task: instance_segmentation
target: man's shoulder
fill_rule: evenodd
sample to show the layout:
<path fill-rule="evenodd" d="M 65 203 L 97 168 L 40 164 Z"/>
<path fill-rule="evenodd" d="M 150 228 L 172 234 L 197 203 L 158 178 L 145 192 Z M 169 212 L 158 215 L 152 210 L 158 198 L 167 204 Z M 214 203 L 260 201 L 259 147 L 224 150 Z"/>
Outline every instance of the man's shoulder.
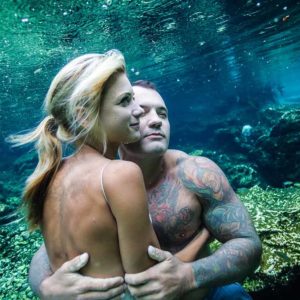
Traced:
<path fill-rule="evenodd" d="M 192 163 L 195 166 L 200 167 L 202 166 L 208 168 L 218 168 L 217 164 L 215 162 L 208 158 L 203 156 L 198 156 L 187 154 L 187 153 L 180 150 L 173 149 L 169 149 L 166 154 L 166 157 L 174 162 L 176 162 L 176 165 L 188 164 Z"/>
<path fill-rule="evenodd" d="M 186 188 L 200 196 L 205 196 L 205 197 L 209 194 L 216 198 L 220 199 L 224 196 L 220 189 L 228 189 L 229 186 L 228 181 L 225 175 L 218 165 L 208 158 L 203 156 L 197 156 L 189 155 L 181 151 L 175 150 L 170 150 L 169 155 L 171 155 L 172 159 L 176 160 L 176 173 L 179 179 Z"/>

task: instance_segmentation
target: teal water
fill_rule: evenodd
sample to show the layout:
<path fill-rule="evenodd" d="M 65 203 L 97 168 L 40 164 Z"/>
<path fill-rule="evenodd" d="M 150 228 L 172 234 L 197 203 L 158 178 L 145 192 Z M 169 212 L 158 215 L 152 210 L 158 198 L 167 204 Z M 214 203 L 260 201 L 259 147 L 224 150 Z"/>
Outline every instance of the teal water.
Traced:
<path fill-rule="evenodd" d="M 113 48 L 121 50 L 126 57 L 128 74 L 131 80 L 146 79 L 154 82 L 165 99 L 170 111 L 171 131 L 171 147 L 210 157 L 220 165 L 236 190 L 248 189 L 255 185 L 265 188 L 269 186 L 280 188 L 299 188 L 300 181 L 300 1 L 272 0 L 268 1 L 236 0 L 225 1 L 195 0 L 89 0 L 85 1 L 73 0 L 50 1 L 27 0 L 7 0 L 0 3 L 0 155 L 0 224 L 8 224 L 23 217 L 17 210 L 24 181 L 34 167 L 36 161 L 33 152 L 29 152 L 29 148 L 13 149 L 3 140 L 10 134 L 34 127 L 42 117 L 42 103 L 52 78 L 67 61 L 84 53 L 93 52 L 103 52 Z M 245 125 L 250 126 L 249 135 L 242 131 Z"/>

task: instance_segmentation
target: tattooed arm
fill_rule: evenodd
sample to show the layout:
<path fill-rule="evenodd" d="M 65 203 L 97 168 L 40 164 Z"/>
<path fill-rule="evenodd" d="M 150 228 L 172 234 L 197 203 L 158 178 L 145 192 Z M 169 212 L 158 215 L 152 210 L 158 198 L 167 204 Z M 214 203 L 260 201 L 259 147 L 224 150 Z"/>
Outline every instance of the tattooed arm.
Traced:
<path fill-rule="evenodd" d="M 241 280 L 258 266 L 261 255 L 261 243 L 257 235 L 246 210 L 230 186 L 225 176 L 218 166 L 208 159 L 197 157 L 185 157 L 177 160 L 178 176 L 187 188 L 196 194 L 203 208 L 203 221 L 211 234 L 223 244 L 216 252 L 209 256 L 190 263 L 184 263 L 168 252 L 153 248 L 149 249 L 149 255 L 160 263 L 139 274 L 125 274 L 125 280 L 131 292 L 136 298 L 144 300 L 171 300 L 185 294 L 191 291 L 196 293 L 198 299 L 202 299 L 203 291 L 207 288 Z"/>
<path fill-rule="evenodd" d="M 215 286 L 241 280 L 250 273 L 254 271 L 259 264 L 262 250 L 261 243 L 253 226 L 251 220 L 245 207 L 234 192 L 224 174 L 218 166 L 209 159 L 201 157 L 187 158 L 184 162 L 180 162 L 180 176 L 186 187 L 197 195 L 203 207 L 203 220 L 205 225 L 216 239 L 224 244 L 212 255 L 192 263 L 193 270 L 197 287 L 206 287 Z"/>

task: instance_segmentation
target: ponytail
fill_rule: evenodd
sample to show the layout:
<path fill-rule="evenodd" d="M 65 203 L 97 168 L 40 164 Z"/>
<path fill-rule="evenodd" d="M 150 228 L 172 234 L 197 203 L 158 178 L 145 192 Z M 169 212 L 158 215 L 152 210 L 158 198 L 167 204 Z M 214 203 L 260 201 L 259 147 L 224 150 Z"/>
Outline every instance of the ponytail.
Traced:
<path fill-rule="evenodd" d="M 53 116 L 47 116 L 39 125 L 36 129 L 29 133 L 22 135 L 14 135 L 9 137 L 8 141 L 18 146 L 34 142 L 38 155 L 39 161 L 34 171 L 28 179 L 27 179 L 25 188 L 23 194 L 23 203 L 28 211 L 28 216 L 29 226 L 31 230 L 35 229 L 40 225 L 43 215 L 44 200 L 47 192 L 47 189 L 51 180 L 56 173 L 60 165 L 62 158 L 62 144 L 56 136 L 57 129 L 58 127 Z"/>

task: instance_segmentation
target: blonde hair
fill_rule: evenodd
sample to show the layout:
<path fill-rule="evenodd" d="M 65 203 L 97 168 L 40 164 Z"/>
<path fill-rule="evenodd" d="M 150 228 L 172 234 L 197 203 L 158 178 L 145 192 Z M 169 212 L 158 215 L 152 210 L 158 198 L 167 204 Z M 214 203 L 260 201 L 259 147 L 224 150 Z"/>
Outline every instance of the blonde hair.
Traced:
<path fill-rule="evenodd" d="M 101 121 L 99 117 L 105 86 L 111 76 L 118 72 L 125 72 L 125 63 L 123 55 L 118 50 L 112 50 L 103 54 L 89 54 L 83 55 L 73 60 L 63 67 L 55 77 L 52 82 L 45 98 L 44 105 L 47 115 L 34 131 L 21 135 L 13 135 L 8 138 L 8 141 L 13 143 L 17 146 L 29 143 L 34 142 L 39 158 L 39 162 L 31 176 L 27 179 L 25 188 L 23 194 L 23 204 L 28 208 L 28 218 L 30 229 L 34 229 L 39 226 L 43 216 L 43 206 L 48 187 L 51 180 L 56 173 L 61 163 L 62 157 L 62 143 L 77 143 L 77 145 L 88 143 L 93 143 L 97 146 L 101 147 L 104 154 L 106 150 L 106 135 L 101 125 Z M 93 134 L 97 130 L 97 135 Z"/>

